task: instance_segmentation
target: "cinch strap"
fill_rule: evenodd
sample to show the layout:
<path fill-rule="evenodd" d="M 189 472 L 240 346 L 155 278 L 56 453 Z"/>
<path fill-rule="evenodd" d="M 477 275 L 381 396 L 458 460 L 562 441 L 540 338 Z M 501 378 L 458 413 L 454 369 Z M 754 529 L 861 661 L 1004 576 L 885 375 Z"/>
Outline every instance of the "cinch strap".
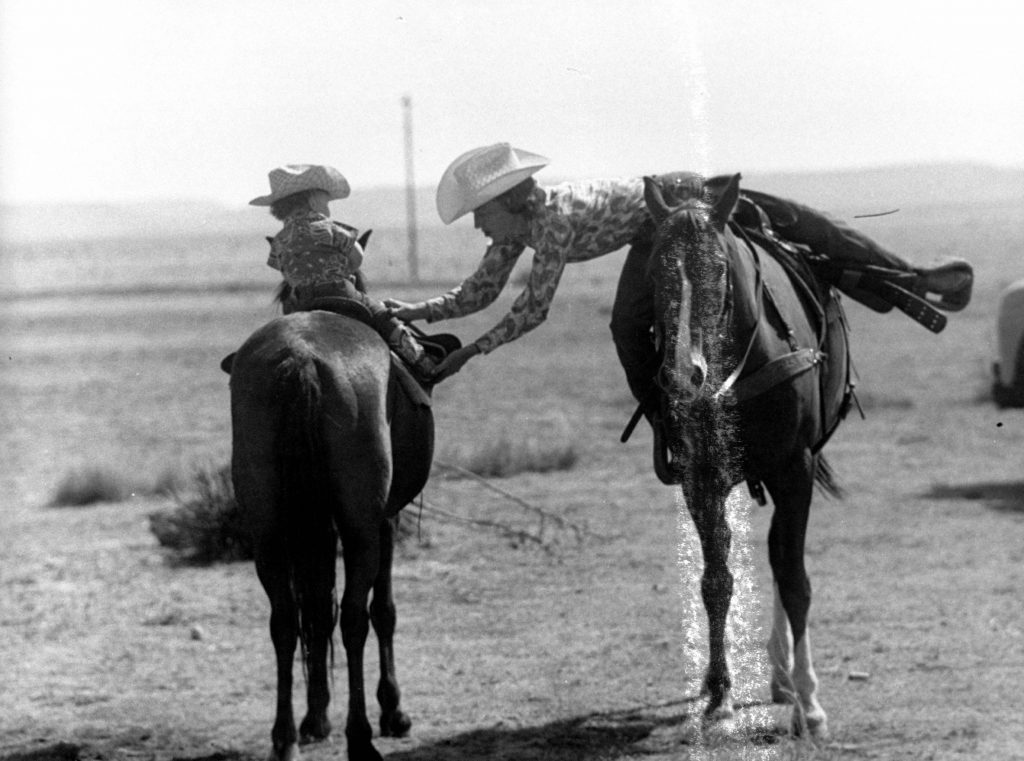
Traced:
<path fill-rule="evenodd" d="M 769 362 L 747 377 L 738 382 L 724 394 L 729 401 L 742 402 L 764 393 L 776 385 L 801 374 L 817 366 L 826 358 L 826 354 L 815 349 L 805 348 L 783 355 Z"/>

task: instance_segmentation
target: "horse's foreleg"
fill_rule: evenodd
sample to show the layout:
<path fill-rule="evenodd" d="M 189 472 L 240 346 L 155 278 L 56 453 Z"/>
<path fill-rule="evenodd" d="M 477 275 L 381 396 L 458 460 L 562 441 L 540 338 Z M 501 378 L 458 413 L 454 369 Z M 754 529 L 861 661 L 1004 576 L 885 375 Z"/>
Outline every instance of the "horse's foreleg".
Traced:
<path fill-rule="evenodd" d="M 402 737 L 407 734 L 411 726 L 411 719 L 400 709 L 400 691 L 396 676 L 393 638 L 396 625 L 396 615 L 392 587 L 392 568 L 395 526 L 398 520 L 397 515 L 394 521 L 383 521 L 381 529 L 380 565 L 370 607 L 370 618 L 377 636 L 379 646 L 381 675 L 376 695 L 381 708 L 380 725 L 382 736 Z"/>
<path fill-rule="evenodd" d="M 370 625 L 367 607 L 370 593 L 377 577 L 379 561 L 379 527 L 375 523 L 355 530 L 342 530 L 343 551 L 345 570 L 345 587 L 341 602 L 340 620 L 343 643 L 347 657 L 349 700 L 346 732 L 349 761 L 378 761 L 382 758 L 372 745 L 372 730 L 367 717 L 364 687 L 364 648 Z"/>
<path fill-rule="evenodd" d="M 704 474 L 696 473 L 695 488 L 688 490 L 687 503 L 699 534 L 704 562 L 701 590 L 709 624 L 709 661 L 704 687 L 710 698 L 704 716 L 713 721 L 729 719 L 734 715 L 731 689 L 732 685 L 727 659 L 726 642 L 726 624 L 733 591 L 733 577 L 727 564 L 731 543 L 731 531 L 726 520 L 725 496 L 714 483 L 714 478 L 707 478 Z"/>
<path fill-rule="evenodd" d="M 793 665 L 789 685 L 781 676 L 781 669 L 789 664 L 786 659 L 773 668 L 773 698 L 777 676 L 781 692 L 788 688 L 795 694 L 794 727 L 798 732 L 806 729 L 813 737 L 827 736 L 827 717 L 817 698 L 818 681 L 812 662 L 808 629 L 808 616 L 811 600 L 811 587 L 804 561 L 805 539 L 813 486 L 814 458 L 806 453 L 789 472 L 784 472 L 768 486 L 776 506 L 768 538 L 769 555 L 781 607 L 785 612 L 792 638 Z M 773 631 L 773 638 L 780 627 L 778 620 Z"/>

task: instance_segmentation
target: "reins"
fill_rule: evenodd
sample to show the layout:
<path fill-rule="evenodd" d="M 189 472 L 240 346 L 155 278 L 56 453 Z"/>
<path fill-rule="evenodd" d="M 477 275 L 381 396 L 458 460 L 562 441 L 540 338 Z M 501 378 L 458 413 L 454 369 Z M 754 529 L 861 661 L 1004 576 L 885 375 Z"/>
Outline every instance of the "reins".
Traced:
<path fill-rule="evenodd" d="M 755 321 L 744 353 L 737 365 L 715 393 L 711 397 L 713 401 L 720 401 L 732 394 L 732 390 L 744 370 L 757 336 L 757 325 L 763 310 L 763 303 L 764 285 L 760 258 L 756 248 L 752 243 L 746 233 L 741 226 L 735 225 L 740 232 L 742 238 L 747 244 L 751 252 L 755 267 Z"/>
<path fill-rule="evenodd" d="M 760 256 L 757 248 L 741 225 L 736 225 L 741 237 L 747 244 L 755 263 L 756 321 L 743 358 L 718 391 L 712 397 L 714 401 L 724 400 L 739 402 L 747 400 L 766 392 L 778 384 L 803 373 L 821 364 L 826 356 L 819 347 L 801 349 L 794 338 L 794 333 L 763 279 Z M 739 382 L 757 335 L 757 325 L 764 313 L 764 303 L 766 299 L 771 302 L 779 319 L 786 330 L 786 338 L 791 351 L 773 359 Z"/>

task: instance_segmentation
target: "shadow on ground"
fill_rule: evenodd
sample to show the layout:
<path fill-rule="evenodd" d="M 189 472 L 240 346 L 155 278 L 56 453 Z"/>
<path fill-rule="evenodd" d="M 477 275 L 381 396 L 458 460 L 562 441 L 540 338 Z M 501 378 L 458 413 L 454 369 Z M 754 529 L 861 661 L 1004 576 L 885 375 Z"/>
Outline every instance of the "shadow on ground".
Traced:
<path fill-rule="evenodd" d="M 1009 512 L 1024 513 L 1024 480 L 1015 482 L 984 482 L 952 485 L 944 484 L 937 484 L 921 496 L 936 499 L 960 499 L 983 502 L 988 507 L 1000 512 Z"/>
<path fill-rule="evenodd" d="M 465 761 L 484 758 L 494 761 L 576 761 L 580 759 L 614 759 L 639 755 L 678 754 L 684 759 L 698 741 L 692 731 L 694 715 L 689 709 L 695 698 L 669 703 L 620 711 L 588 714 L 555 721 L 539 726 L 518 727 L 498 726 L 470 731 L 408 750 L 394 751 L 387 755 L 388 761 Z M 770 724 L 748 727 L 711 742 L 715 744 L 764 746 L 779 744 L 786 736 L 786 732 Z"/>
<path fill-rule="evenodd" d="M 692 709 L 699 699 L 688 699 L 618 711 L 591 713 L 532 726 L 511 726 L 503 724 L 469 731 L 423 743 L 408 749 L 392 749 L 384 755 L 388 761 L 567 761 L 598 759 L 605 761 L 638 756 L 653 756 L 685 759 L 699 750 L 774 746 L 787 740 L 788 733 L 773 723 L 770 716 L 722 731 L 700 732 L 700 712 Z M 135 744 L 125 737 L 80 743 L 39 741 L 17 748 L 0 749 L 0 761 L 110 761 L 132 757 L 164 758 L 173 761 L 261 761 L 260 757 L 236 749 L 190 754 L 187 747 L 205 745 L 200 742 L 171 743 L 178 751 L 156 748 L 164 743 L 146 735 Z M 304 746 L 303 755 L 311 758 L 344 757 L 344 739 L 341 733 L 329 744 Z M 760 703 L 736 705 L 740 711 L 764 705 Z"/>

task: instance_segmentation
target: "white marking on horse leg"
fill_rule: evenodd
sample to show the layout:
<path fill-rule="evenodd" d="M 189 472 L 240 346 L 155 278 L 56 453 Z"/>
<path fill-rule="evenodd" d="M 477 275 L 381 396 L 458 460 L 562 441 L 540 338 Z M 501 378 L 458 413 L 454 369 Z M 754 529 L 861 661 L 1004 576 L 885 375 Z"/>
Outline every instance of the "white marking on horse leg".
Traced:
<path fill-rule="evenodd" d="M 768 655 L 772 670 L 771 681 L 771 698 L 774 703 L 794 703 L 796 690 L 791 676 L 793 669 L 793 645 L 792 634 L 787 615 L 782 603 L 777 582 L 773 586 L 773 621 L 771 633 L 767 645 Z"/>
<path fill-rule="evenodd" d="M 818 681 L 812 662 L 809 630 L 805 630 L 803 637 L 795 643 L 793 677 L 799 702 L 794 709 L 794 726 L 801 729 L 805 726 L 811 737 L 824 738 L 828 736 L 827 717 L 816 696 Z"/>

